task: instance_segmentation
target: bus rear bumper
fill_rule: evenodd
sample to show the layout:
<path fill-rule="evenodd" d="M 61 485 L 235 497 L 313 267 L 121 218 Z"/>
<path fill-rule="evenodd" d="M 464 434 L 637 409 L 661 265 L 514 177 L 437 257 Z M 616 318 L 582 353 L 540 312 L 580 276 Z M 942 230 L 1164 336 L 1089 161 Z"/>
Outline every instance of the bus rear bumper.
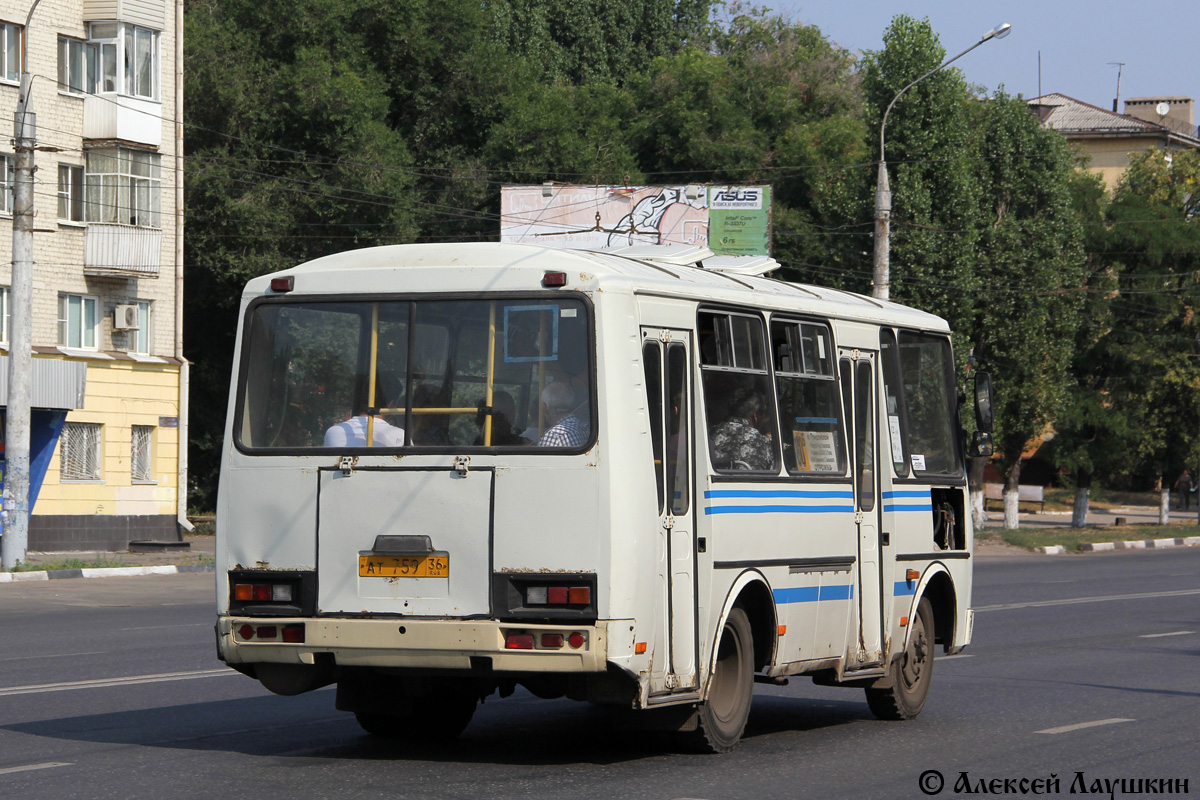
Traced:
<path fill-rule="evenodd" d="M 608 628 L 621 622 L 605 620 L 588 625 L 562 625 L 450 620 L 228 617 L 218 617 L 217 630 L 219 656 L 228 664 L 278 663 L 303 665 L 316 663 L 319 654 L 331 654 L 337 666 L 409 668 L 439 670 L 489 670 L 497 672 L 548 672 L 571 673 L 604 672 L 609 653 Z"/>

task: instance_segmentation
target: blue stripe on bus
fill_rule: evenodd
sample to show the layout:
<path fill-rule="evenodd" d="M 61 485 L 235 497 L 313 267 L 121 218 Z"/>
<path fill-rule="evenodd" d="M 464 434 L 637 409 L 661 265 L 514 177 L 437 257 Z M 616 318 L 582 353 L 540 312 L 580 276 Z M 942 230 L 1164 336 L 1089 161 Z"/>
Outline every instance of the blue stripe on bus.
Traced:
<path fill-rule="evenodd" d="M 812 499 L 838 498 L 853 499 L 853 490 L 740 490 L 706 490 L 704 494 L 706 498 L 789 498 Z"/>
<path fill-rule="evenodd" d="M 898 581 L 894 585 L 894 596 L 907 596 L 914 595 L 916 590 L 916 582 Z"/>
<path fill-rule="evenodd" d="M 815 505 L 811 506 L 795 505 L 768 505 L 764 506 L 709 506 L 705 508 L 705 515 L 726 514 L 783 513 L 847 513 L 855 511 L 852 505 Z"/>
<path fill-rule="evenodd" d="M 886 491 L 881 494 L 884 499 L 905 498 L 930 498 L 931 494 L 929 489 L 924 490 L 906 490 Z"/>
<path fill-rule="evenodd" d="M 773 590 L 773 598 L 777 604 L 784 604 L 836 600 L 848 600 L 853 598 L 853 585 L 835 585 L 837 586 L 806 587 L 779 589 Z"/>
<path fill-rule="evenodd" d="M 890 505 L 885 503 L 882 509 L 886 512 L 899 511 L 932 511 L 933 509 L 932 504 L 914 505 L 900 505 L 892 504 Z"/>

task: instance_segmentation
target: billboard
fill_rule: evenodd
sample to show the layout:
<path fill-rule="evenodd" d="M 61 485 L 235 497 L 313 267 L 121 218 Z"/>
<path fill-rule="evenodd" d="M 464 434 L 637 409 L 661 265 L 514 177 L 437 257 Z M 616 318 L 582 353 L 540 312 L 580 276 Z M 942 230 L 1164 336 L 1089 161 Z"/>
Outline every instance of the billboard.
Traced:
<path fill-rule="evenodd" d="M 770 255 L 770 186 L 586 186 L 548 184 L 532 186 L 503 186 L 501 197 L 501 242 L 532 243 L 571 248 L 592 249 L 641 244 L 686 245 L 706 246 L 719 255 Z"/>

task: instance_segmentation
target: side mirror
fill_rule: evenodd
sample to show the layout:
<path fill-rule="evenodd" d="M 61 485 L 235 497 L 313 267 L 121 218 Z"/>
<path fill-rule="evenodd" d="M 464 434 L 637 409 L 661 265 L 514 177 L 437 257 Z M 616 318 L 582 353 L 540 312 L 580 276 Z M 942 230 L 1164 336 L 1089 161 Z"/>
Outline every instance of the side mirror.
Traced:
<path fill-rule="evenodd" d="M 989 451 L 991 447 L 991 434 L 994 428 L 992 384 L 990 374 L 985 372 L 976 373 L 974 386 L 976 422 L 978 431 L 987 435 Z"/>
<path fill-rule="evenodd" d="M 973 458 L 986 457 L 992 456 L 994 451 L 992 435 L 981 431 L 976 431 L 973 436 L 968 456 Z"/>

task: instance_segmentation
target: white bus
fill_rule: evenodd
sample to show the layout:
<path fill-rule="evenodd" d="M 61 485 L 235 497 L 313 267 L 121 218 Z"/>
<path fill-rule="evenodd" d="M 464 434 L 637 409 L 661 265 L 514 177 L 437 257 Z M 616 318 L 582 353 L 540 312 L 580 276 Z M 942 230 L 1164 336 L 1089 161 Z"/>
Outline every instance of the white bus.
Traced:
<path fill-rule="evenodd" d="M 354 713 L 364 730 L 382 736 L 455 736 L 467 725 L 479 700 L 523 686 L 533 694 L 648 710 L 639 719 L 681 730 L 702 749 L 724 753 L 736 746 L 747 720 L 755 681 L 780 683 L 802 673 L 821 684 L 862 687 L 876 716 L 903 719 L 918 715 L 929 691 L 935 644 L 954 654 L 971 641 L 972 540 L 959 403 L 947 324 L 936 316 L 855 294 L 769 279 L 772 259 L 716 257 L 700 248 L 636 248 L 601 252 L 483 243 L 379 247 L 334 255 L 250 281 L 243 295 L 217 510 L 218 657 L 278 694 L 294 694 L 337 683 L 337 708 Z M 980 430 L 990 430 L 990 383 L 975 391 Z"/>

